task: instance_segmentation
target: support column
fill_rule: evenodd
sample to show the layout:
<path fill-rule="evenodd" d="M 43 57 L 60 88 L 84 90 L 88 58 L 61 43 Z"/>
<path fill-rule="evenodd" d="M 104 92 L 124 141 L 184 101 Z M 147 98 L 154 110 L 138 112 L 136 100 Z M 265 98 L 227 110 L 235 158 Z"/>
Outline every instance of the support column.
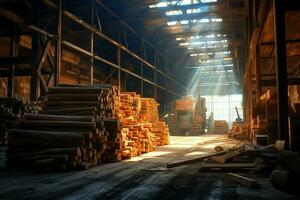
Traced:
<path fill-rule="evenodd" d="M 33 32 L 32 35 L 32 48 L 31 52 L 32 56 L 31 69 L 31 88 L 30 86 L 31 92 L 31 100 L 38 100 L 40 89 L 39 83 L 40 83 L 38 76 L 37 70 L 38 66 L 38 62 L 40 49 L 40 44 L 39 40 L 40 38 L 39 33 L 35 32 Z M 32 21 L 33 25 L 38 25 L 39 19 L 39 1 L 34 1 L 32 4 L 33 9 L 32 16 Z"/>
<path fill-rule="evenodd" d="M 117 47 L 117 65 L 119 66 L 118 73 L 118 88 L 121 89 L 121 48 L 119 47 Z"/>
<path fill-rule="evenodd" d="M 15 64 L 12 64 L 10 67 L 8 79 L 8 84 L 7 93 L 8 97 L 14 97 L 14 78 Z M 10 41 L 10 58 L 13 58 L 17 56 L 17 44 L 16 37 L 18 36 L 15 36 L 13 31 L 12 30 Z"/>
<path fill-rule="evenodd" d="M 145 51 L 144 47 L 145 49 L 145 44 L 143 39 L 141 39 L 141 54 L 144 58 L 145 60 Z M 140 85 L 141 89 L 141 96 L 144 97 L 144 83 L 143 79 L 139 80 L 141 81 L 141 87 Z M 144 78 L 144 65 L 142 61 L 140 61 L 141 69 L 141 77 Z"/>
<path fill-rule="evenodd" d="M 57 18 L 56 31 L 57 35 L 56 50 L 56 73 L 55 84 L 57 87 L 60 83 L 61 68 L 62 64 L 62 44 L 61 46 L 62 38 L 62 0 L 59 0 L 58 3 Z"/>
<path fill-rule="evenodd" d="M 154 74 L 154 84 L 155 82 L 154 89 L 154 97 L 157 101 L 157 72 L 155 69 Z M 154 67 L 157 69 L 158 64 L 156 63 L 158 62 L 157 57 L 157 53 L 155 50 L 154 55 Z"/>
<path fill-rule="evenodd" d="M 257 44 L 255 54 L 255 63 L 256 79 L 256 104 L 257 104 L 260 98 L 261 94 L 261 74 L 260 57 L 260 48 L 259 44 Z"/>
<path fill-rule="evenodd" d="M 91 31 L 91 35 L 90 46 L 91 49 L 90 50 L 92 57 L 91 56 L 91 61 L 90 78 L 90 84 L 93 85 L 94 75 L 94 33 L 95 32 Z M 91 0 L 91 25 L 94 29 L 94 0 Z"/>
<path fill-rule="evenodd" d="M 122 78 L 121 74 L 122 76 L 121 65 L 121 49 L 119 45 L 117 48 L 117 65 L 119 66 L 118 73 L 118 88 L 121 89 L 121 82 Z M 122 24 L 118 23 L 118 41 L 121 45 L 121 25 Z M 126 85 L 125 82 L 126 76 L 125 78 L 126 74 L 124 77 L 124 86 L 123 88 L 125 92 L 126 88 L 125 90 Z"/>
<path fill-rule="evenodd" d="M 274 12 L 275 42 L 276 51 L 275 54 L 276 61 L 276 65 L 277 95 L 277 100 L 278 122 L 278 138 L 286 141 L 287 146 L 289 146 L 289 139 L 288 132 L 289 134 L 288 122 L 289 112 L 288 114 L 289 109 L 288 102 L 288 89 L 287 72 L 286 49 L 285 16 L 284 6 L 284 2 L 280 0 L 273 0 Z"/>

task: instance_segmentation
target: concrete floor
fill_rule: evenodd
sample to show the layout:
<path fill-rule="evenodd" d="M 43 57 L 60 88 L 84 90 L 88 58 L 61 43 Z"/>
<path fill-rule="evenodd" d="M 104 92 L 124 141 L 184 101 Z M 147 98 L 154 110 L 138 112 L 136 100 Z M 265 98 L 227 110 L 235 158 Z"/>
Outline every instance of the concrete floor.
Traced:
<path fill-rule="evenodd" d="M 159 147 L 154 151 L 132 159 L 117 163 L 104 164 L 86 171 L 79 171 L 63 173 L 40 173 L 16 170 L 0 169 L 0 199 L 59 199 L 76 199 L 80 200 L 85 199 L 170 199 L 223 199 L 264 199 L 276 199 L 280 200 L 293 199 L 300 199 L 299 197 L 274 189 L 270 183 L 268 177 L 255 174 L 247 174 L 247 176 L 258 180 L 261 188 L 257 190 L 252 190 L 232 182 L 226 179 L 226 174 L 222 173 L 198 173 L 199 163 L 179 167 L 172 169 L 165 168 L 167 162 L 189 158 L 214 151 L 214 146 L 219 145 L 230 147 L 239 144 L 240 142 L 218 135 L 206 135 L 198 137 L 171 137 L 171 144 L 163 147 Z"/>

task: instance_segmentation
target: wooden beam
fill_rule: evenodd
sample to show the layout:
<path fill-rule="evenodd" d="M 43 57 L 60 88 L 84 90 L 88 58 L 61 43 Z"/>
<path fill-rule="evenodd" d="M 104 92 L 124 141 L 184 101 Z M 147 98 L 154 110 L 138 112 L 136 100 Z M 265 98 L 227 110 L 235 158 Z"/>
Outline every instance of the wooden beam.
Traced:
<path fill-rule="evenodd" d="M 224 155 L 218 156 L 212 156 L 211 159 L 216 162 L 221 163 L 222 163 L 222 164 L 227 162 L 230 159 L 243 153 L 244 153 L 244 147 L 241 147 L 237 149 Z"/>
<path fill-rule="evenodd" d="M 228 173 L 227 176 L 231 181 L 238 183 L 252 189 L 258 189 L 259 187 L 258 182 L 256 180 L 245 177 L 234 173 Z"/>
<path fill-rule="evenodd" d="M 227 152 L 228 151 L 221 151 L 221 152 L 206 154 L 208 155 L 198 156 L 200 157 L 184 160 L 183 160 L 172 162 L 167 163 L 167 168 L 171 168 L 184 165 L 200 161 L 206 158 L 208 158 L 212 156 L 219 155 L 221 155 Z"/>
<path fill-rule="evenodd" d="M 252 169 L 257 165 L 254 163 L 234 163 L 216 164 L 212 164 L 205 163 L 201 164 L 199 171 L 203 171 L 220 170 L 228 170 L 230 171 L 235 170 L 233 171 L 239 170 Z"/>
<path fill-rule="evenodd" d="M 270 80 L 261 80 L 261 85 L 265 87 L 268 86 L 276 86 L 276 79 L 272 79 Z M 300 85 L 300 78 L 289 78 L 287 81 L 288 85 Z"/>
<path fill-rule="evenodd" d="M 17 57 L 0 57 L 0 65 L 5 65 L 20 64 L 30 64 L 31 62 L 31 56 L 21 56 Z"/>
<path fill-rule="evenodd" d="M 260 56 L 260 47 L 261 46 L 257 45 L 255 51 L 255 64 L 256 80 L 256 105 L 259 102 L 261 94 L 261 73 Z"/>
<path fill-rule="evenodd" d="M 278 137 L 277 139 L 286 141 L 288 147 L 290 142 L 289 139 L 289 129 L 288 120 L 289 116 L 288 95 L 288 84 L 287 69 L 286 46 L 286 33 L 284 5 L 282 1 L 277 0 L 273 0 L 274 24 L 275 45 L 276 71 L 277 77 L 276 75 L 277 94 L 280 94 L 277 99 L 278 125 Z"/>

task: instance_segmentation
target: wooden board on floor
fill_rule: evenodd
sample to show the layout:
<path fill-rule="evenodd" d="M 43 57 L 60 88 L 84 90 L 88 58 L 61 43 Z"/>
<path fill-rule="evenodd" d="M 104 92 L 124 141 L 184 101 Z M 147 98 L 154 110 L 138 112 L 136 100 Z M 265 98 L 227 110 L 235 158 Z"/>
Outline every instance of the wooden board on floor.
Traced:
<path fill-rule="evenodd" d="M 244 147 L 240 147 L 235 150 L 231 152 L 228 152 L 227 154 L 219 156 L 212 156 L 211 159 L 216 162 L 219 163 L 226 163 L 229 159 L 239 155 L 243 153 L 244 153 Z"/>
<path fill-rule="evenodd" d="M 228 173 L 227 176 L 231 181 L 238 183 L 252 189 L 256 189 L 259 188 L 259 185 L 257 181 L 253 179 L 248 178 L 244 176 L 239 175 L 234 173 Z"/>
<path fill-rule="evenodd" d="M 249 169 L 253 169 L 255 167 L 255 163 L 234 163 L 216 164 L 204 163 L 202 164 L 201 165 L 199 171 L 207 171 L 216 170 L 218 169 L 222 171 L 223 170 L 236 170 Z"/>
<path fill-rule="evenodd" d="M 228 151 L 219 151 L 221 152 L 211 153 L 204 155 L 194 158 L 185 160 L 178 161 L 167 163 L 167 168 L 171 168 L 180 166 L 192 163 L 199 161 L 201 161 L 212 156 L 221 155 L 226 153 Z"/>

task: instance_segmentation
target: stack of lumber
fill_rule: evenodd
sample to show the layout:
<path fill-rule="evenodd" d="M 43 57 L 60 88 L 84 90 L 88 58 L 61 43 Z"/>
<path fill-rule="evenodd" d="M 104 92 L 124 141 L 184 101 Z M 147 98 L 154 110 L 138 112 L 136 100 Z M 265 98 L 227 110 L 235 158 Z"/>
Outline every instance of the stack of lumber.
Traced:
<path fill-rule="evenodd" d="M 22 103 L 23 101 L 24 109 L 25 113 L 32 113 L 36 114 L 41 111 L 43 106 L 43 102 L 39 101 L 31 101 L 23 100 Z"/>
<path fill-rule="evenodd" d="M 217 134 L 223 134 L 228 133 L 228 124 L 226 120 L 215 120 L 214 123 L 214 133 Z"/>
<path fill-rule="evenodd" d="M 137 94 L 133 92 L 121 92 L 115 87 L 111 85 L 100 84 L 91 86 L 79 87 L 58 87 L 50 88 L 47 95 L 47 101 L 43 110 L 38 114 L 25 114 L 25 120 L 21 122 L 19 127 L 10 131 L 10 137 L 8 153 L 8 163 L 12 165 L 21 165 L 32 166 L 43 169 L 65 170 L 70 169 L 85 169 L 94 166 L 103 162 L 114 162 L 140 155 L 140 154 L 152 151 L 158 145 L 166 145 L 169 141 L 169 131 L 168 127 L 164 122 L 159 120 L 158 111 L 159 104 L 153 99 L 149 98 L 142 98 Z"/>
<path fill-rule="evenodd" d="M 143 121 L 149 122 L 153 125 L 150 127 L 150 131 L 155 134 L 154 135 L 156 139 L 156 140 L 155 144 L 159 146 L 166 145 L 169 143 L 169 129 L 167 125 L 166 125 L 164 121 L 159 119 L 158 108 L 159 105 L 154 99 L 150 98 L 141 98 L 141 103 L 140 120 Z"/>
<path fill-rule="evenodd" d="M 101 163 L 103 153 L 106 150 L 107 140 L 114 133 L 106 131 L 104 125 L 108 118 L 114 116 L 114 99 L 118 91 L 113 86 L 101 85 L 90 87 L 60 87 L 50 88 L 47 95 L 48 100 L 44 109 L 40 114 L 26 114 L 25 119 L 18 128 L 10 130 L 9 135 L 8 164 L 15 165 L 25 165 L 37 167 L 43 169 L 65 170 L 68 169 L 81 168 L 85 169 Z M 116 124 L 113 119 L 106 124 L 108 126 Z"/>
<path fill-rule="evenodd" d="M 6 146 L 8 143 L 8 130 L 16 126 L 24 113 L 24 107 L 23 102 L 15 98 L 0 98 L 0 146 Z"/>
<path fill-rule="evenodd" d="M 229 132 L 229 137 L 233 137 L 232 138 L 244 140 L 249 138 L 249 130 L 250 132 L 248 125 L 248 123 L 245 123 L 233 122 L 232 128 Z"/>
<path fill-rule="evenodd" d="M 140 154 L 149 152 L 154 150 L 157 145 L 164 145 L 168 144 L 169 132 L 167 125 L 163 121 L 159 121 L 158 112 L 158 103 L 154 99 L 148 98 L 142 98 L 134 92 L 121 92 L 119 96 L 119 102 L 115 104 L 117 104 L 116 112 L 121 126 L 116 135 L 116 139 L 118 139 L 120 145 L 118 145 L 114 150 L 116 155 L 112 158 L 107 158 L 108 161 L 112 161 L 131 158 L 132 157 L 140 155 Z M 112 155 L 109 152 L 108 155 Z"/>

